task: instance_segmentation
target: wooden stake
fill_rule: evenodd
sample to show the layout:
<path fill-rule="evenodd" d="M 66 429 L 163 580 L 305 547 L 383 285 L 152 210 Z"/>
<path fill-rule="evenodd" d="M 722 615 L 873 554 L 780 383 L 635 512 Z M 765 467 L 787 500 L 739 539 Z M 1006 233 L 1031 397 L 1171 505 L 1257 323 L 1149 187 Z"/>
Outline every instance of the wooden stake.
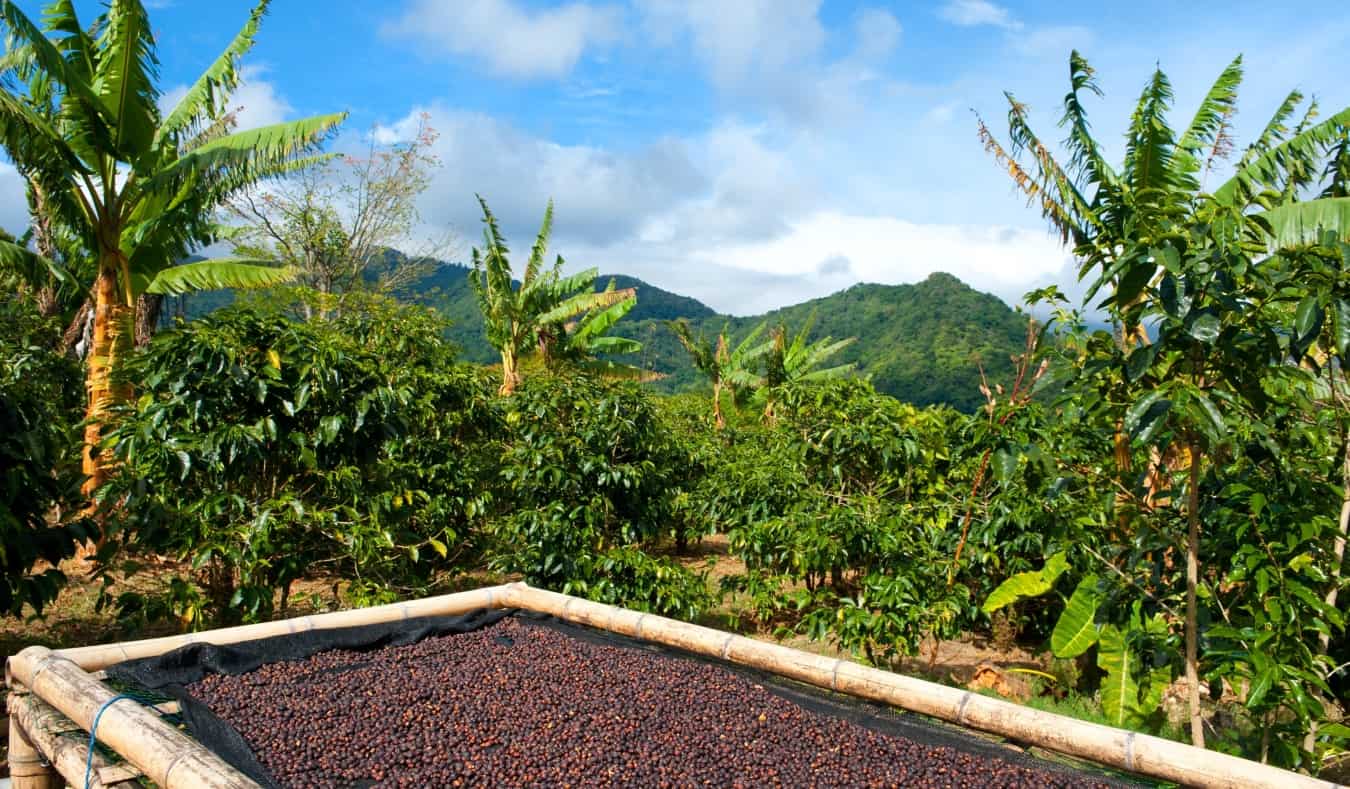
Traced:
<path fill-rule="evenodd" d="M 65 783 L 52 764 L 44 758 L 14 717 L 11 717 L 9 727 L 8 760 L 11 778 L 10 785 L 13 789 L 62 789 Z"/>

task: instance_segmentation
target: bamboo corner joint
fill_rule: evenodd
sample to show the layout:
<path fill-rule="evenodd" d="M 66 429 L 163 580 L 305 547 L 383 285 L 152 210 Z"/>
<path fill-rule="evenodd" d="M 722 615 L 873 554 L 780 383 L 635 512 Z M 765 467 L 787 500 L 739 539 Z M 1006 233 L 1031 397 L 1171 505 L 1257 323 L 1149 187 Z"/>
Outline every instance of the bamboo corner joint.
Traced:
<path fill-rule="evenodd" d="M 51 651 L 42 647 L 29 647 L 6 661 L 5 677 L 9 692 L 13 789 L 46 789 L 66 783 L 84 787 L 87 746 L 61 734 L 77 728 L 86 733 L 102 707 L 97 739 L 125 759 L 128 765 L 110 765 L 96 753 L 90 786 L 120 786 L 142 775 L 165 789 L 197 787 L 243 789 L 257 784 L 135 700 L 114 701 L 117 693 L 90 674 L 125 660 L 155 656 L 184 645 L 199 642 L 227 644 L 304 631 L 400 621 L 417 617 L 460 614 L 480 608 L 521 609 L 769 672 L 827 690 L 882 703 L 1132 773 L 1198 787 L 1294 789 L 1345 789 L 1337 784 L 1193 746 L 1045 712 L 963 690 L 675 620 L 533 588 L 516 583 L 387 605 L 162 638 Z"/>

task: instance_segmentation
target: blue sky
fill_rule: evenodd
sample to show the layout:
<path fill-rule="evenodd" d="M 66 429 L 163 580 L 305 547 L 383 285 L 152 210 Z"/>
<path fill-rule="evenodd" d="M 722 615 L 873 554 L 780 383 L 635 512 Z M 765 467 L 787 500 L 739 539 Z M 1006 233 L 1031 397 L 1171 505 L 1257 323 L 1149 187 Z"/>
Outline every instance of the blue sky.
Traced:
<path fill-rule="evenodd" d="M 989 0 L 907 3 L 800 0 L 390 0 L 386 2 L 276 0 L 248 63 L 247 82 L 236 97 L 245 126 L 345 108 L 352 114 L 338 146 L 355 146 L 375 129 L 386 140 L 408 133 L 419 113 L 429 113 L 443 164 L 420 206 L 429 230 L 458 232 L 466 249 L 480 233 L 474 192 L 484 193 L 519 248 L 524 248 L 549 196 L 558 203 L 554 247 L 573 264 L 634 275 L 742 315 L 832 292 L 859 281 L 912 282 L 943 269 L 1012 302 L 1033 286 L 1072 280 L 1071 262 L 978 144 L 972 108 L 1003 132 L 1006 89 L 1030 104 L 1042 136 L 1058 139 L 1057 106 L 1067 88 L 1067 53 L 1078 47 L 1096 67 L 1107 96 L 1089 107 L 1097 132 L 1117 153 L 1129 110 L 1155 64 L 1161 64 L 1177 88 L 1176 123 L 1181 126 L 1224 65 L 1241 52 L 1248 68 L 1237 123 L 1238 142 L 1249 140 L 1290 88 L 1316 95 L 1328 114 L 1350 103 L 1350 8 L 1344 3 L 996 3 Z M 165 90 L 188 83 L 231 39 L 253 5 L 245 0 L 154 0 Z M 12 170 L 0 163 L 0 225 L 22 227 L 21 194 Z M 96 13 L 96 3 L 79 2 L 83 14 Z M 19 2 L 34 15 L 39 3 Z"/>

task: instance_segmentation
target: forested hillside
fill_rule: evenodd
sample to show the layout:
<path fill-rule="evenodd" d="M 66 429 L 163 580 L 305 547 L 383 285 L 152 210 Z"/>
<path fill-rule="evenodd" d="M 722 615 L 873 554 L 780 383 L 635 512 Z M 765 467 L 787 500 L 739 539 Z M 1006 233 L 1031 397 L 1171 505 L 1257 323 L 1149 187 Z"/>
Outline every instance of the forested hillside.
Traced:
<path fill-rule="evenodd" d="M 638 305 L 615 327 L 614 334 L 638 339 L 645 346 L 637 365 L 666 375 L 653 386 L 667 392 L 689 391 L 705 385 L 664 321 L 687 318 L 695 329 L 711 336 L 727 325 L 732 339 L 739 339 L 761 322 L 782 323 L 795 332 L 815 311 L 816 321 L 812 337 L 858 338 L 836 358 L 838 363 L 856 363 L 863 374 L 870 374 L 877 390 L 919 405 L 945 403 L 969 411 L 983 401 L 978 389 L 980 364 L 993 381 L 1003 380 L 1011 370 L 1010 357 L 1021 349 L 1026 329 L 1025 320 L 994 295 L 977 292 L 950 274 L 934 273 L 921 283 L 892 286 L 862 283 L 834 294 L 756 316 L 736 317 L 719 314 L 700 302 L 622 275 L 601 275 L 596 284 L 603 288 L 612 278 L 619 288 L 638 287 Z M 452 322 L 451 339 L 462 347 L 465 359 L 486 363 L 496 360 L 483 335 L 482 318 L 466 280 L 467 267 L 447 264 L 424 284 L 422 301 L 437 307 Z"/>

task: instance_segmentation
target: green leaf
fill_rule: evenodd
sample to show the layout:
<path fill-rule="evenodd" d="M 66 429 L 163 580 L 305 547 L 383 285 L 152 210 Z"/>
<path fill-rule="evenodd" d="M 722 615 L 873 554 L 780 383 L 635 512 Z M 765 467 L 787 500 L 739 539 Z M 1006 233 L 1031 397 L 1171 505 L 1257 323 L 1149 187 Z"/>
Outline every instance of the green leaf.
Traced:
<path fill-rule="evenodd" d="M 170 135 L 174 135 L 208 119 L 216 118 L 225 111 L 228 98 L 238 85 L 238 62 L 252 47 L 263 17 L 271 0 L 260 0 L 247 21 L 235 38 L 188 90 L 164 119 L 157 130 L 155 140 L 156 146 Z"/>
<path fill-rule="evenodd" d="M 1138 702 L 1138 687 L 1130 669 L 1130 654 L 1125 636 L 1115 625 L 1103 625 L 1099 635 L 1098 665 L 1106 675 L 1101 684 L 1101 698 L 1103 711 L 1110 725 L 1123 727 L 1132 722 Z"/>
<path fill-rule="evenodd" d="M 1142 292 L 1157 271 L 1157 264 L 1148 258 L 1142 258 L 1123 274 L 1114 296 L 1115 303 L 1121 307 L 1125 307 L 1135 301 Z"/>
<path fill-rule="evenodd" d="M 1002 483 L 1006 483 L 1013 475 L 1016 471 L 1018 462 L 1018 454 L 1010 452 L 1003 448 L 1001 448 L 993 453 L 993 466 L 995 473 L 995 478 Z"/>
<path fill-rule="evenodd" d="M 1256 677 L 1250 688 L 1246 704 L 1249 709 L 1257 708 L 1270 690 L 1278 673 L 1278 666 L 1272 663 L 1266 666 Z"/>
<path fill-rule="evenodd" d="M 1131 382 L 1137 382 L 1147 373 L 1157 354 L 1158 344 L 1153 343 L 1140 346 L 1131 352 L 1126 363 L 1126 377 Z"/>
<path fill-rule="evenodd" d="M 1336 320 L 1336 328 L 1335 339 L 1337 353 L 1344 359 L 1350 351 L 1350 301 L 1343 299 L 1337 299 L 1334 304 Z"/>
<path fill-rule="evenodd" d="M 1327 232 L 1331 232 L 1341 241 L 1350 240 L 1350 197 L 1327 197 L 1323 198 L 1283 204 L 1259 214 L 1270 226 L 1270 247 L 1275 250 L 1319 243 Z"/>
<path fill-rule="evenodd" d="M 1320 332 L 1325 313 L 1320 304 L 1317 295 L 1308 295 L 1298 303 L 1295 315 L 1294 330 L 1297 344 L 1302 348 L 1308 347 Z"/>
<path fill-rule="evenodd" d="M 1212 343 L 1219 337 L 1221 330 L 1221 323 L 1218 317 L 1211 312 L 1206 312 L 1197 315 L 1188 327 L 1188 333 L 1195 339 L 1204 343 Z"/>
<path fill-rule="evenodd" d="M 1204 392 L 1198 392 L 1193 395 L 1192 401 L 1195 407 L 1191 411 L 1192 418 L 1213 447 L 1222 443 L 1227 433 L 1223 418 L 1211 399 Z"/>
<path fill-rule="evenodd" d="M 295 274 L 295 269 L 265 265 L 263 261 L 228 258 L 221 258 L 173 266 L 161 270 L 148 280 L 139 280 L 136 284 L 136 292 L 170 295 L 209 290 L 258 288 L 274 286 L 291 280 Z"/>
<path fill-rule="evenodd" d="M 1073 658 L 1079 656 L 1098 641 L 1097 629 L 1094 620 L 1102 599 L 1098 589 L 1099 577 L 1090 573 L 1080 581 L 1054 628 L 1051 638 L 1051 649 L 1057 658 Z"/>
<path fill-rule="evenodd" d="M 990 613 L 1021 600 L 1039 596 L 1050 591 L 1057 580 L 1068 569 L 1067 556 L 1063 551 L 1050 556 L 1042 570 L 1019 573 L 1007 579 L 993 591 L 982 606 L 984 613 Z"/>
<path fill-rule="evenodd" d="M 1139 441 L 1147 441 L 1156 432 L 1172 405 L 1171 401 L 1164 397 L 1165 391 L 1161 389 L 1155 389 L 1133 404 L 1127 409 L 1124 419 L 1124 427 L 1128 435 Z"/>

